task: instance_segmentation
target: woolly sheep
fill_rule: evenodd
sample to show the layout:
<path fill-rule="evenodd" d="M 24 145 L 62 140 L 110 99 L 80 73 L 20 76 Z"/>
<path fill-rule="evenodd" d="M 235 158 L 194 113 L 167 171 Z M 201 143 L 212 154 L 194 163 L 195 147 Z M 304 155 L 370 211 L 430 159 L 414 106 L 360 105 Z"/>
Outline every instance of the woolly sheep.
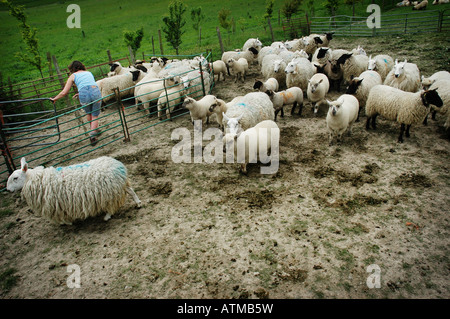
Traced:
<path fill-rule="evenodd" d="M 248 65 L 250 65 L 258 55 L 258 51 L 255 48 L 251 47 L 245 51 L 241 52 L 231 51 L 223 52 L 221 60 L 223 61 L 227 64 L 228 74 L 229 75 L 230 75 L 228 63 L 229 59 L 233 59 L 236 61 L 240 59 L 241 58 L 243 58 L 247 60 Z"/>
<path fill-rule="evenodd" d="M 102 213 L 107 213 L 103 220 L 108 221 L 125 202 L 126 194 L 130 194 L 137 206 L 141 207 L 141 202 L 129 183 L 126 167 L 119 161 L 113 158 L 104 156 L 79 164 L 63 167 L 51 167 L 45 168 L 40 166 L 33 169 L 29 168 L 25 158 L 21 158 L 21 168 L 12 173 L 7 182 L 7 190 L 12 192 L 22 190 L 22 196 L 33 211 L 37 214 L 56 223 L 63 224 L 70 224 L 77 220 L 84 220 L 90 217 L 98 216 Z"/>
<path fill-rule="evenodd" d="M 424 0 L 422 1 L 413 7 L 413 10 L 422 10 L 426 9 L 427 5 L 428 5 L 428 1 L 426 0 Z"/>
<path fill-rule="evenodd" d="M 421 79 L 422 88 L 426 90 L 427 89 L 431 86 L 434 82 L 442 80 L 450 80 L 450 72 L 446 71 L 439 71 L 430 76 L 431 77 L 425 78 L 422 74 Z"/>
<path fill-rule="evenodd" d="M 379 73 L 383 81 L 384 81 L 387 75 L 393 67 L 394 65 L 394 60 L 388 55 L 376 55 L 375 57 L 369 56 L 368 66 L 367 69 L 370 70 L 375 71 Z"/>
<path fill-rule="evenodd" d="M 316 50 L 312 58 L 311 62 L 313 63 L 317 63 L 322 66 L 323 64 L 324 66 L 331 57 L 332 52 L 330 48 L 325 47 L 321 47 Z"/>
<path fill-rule="evenodd" d="M 246 51 L 248 49 L 252 47 L 258 51 L 260 51 L 262 47 L 262 45 L 261 41 L 257 38 L 250 38 L 245 42 L 243 46 L 242 51 Z"/>
<path fill-rule="evenodd" d="M 284 91 L 276 92 L 269 90 L 265 92 L 268 94 L 272 101 L 274 106 L 275 114 L 275 122 L 277 115 L 281 110 L 281 115 L 283 118 L 284 114 L 283 108 L 285 104 L 286 105 L 293 104 L 291 111 L 292 116 L 297 105 L 299 105 L 299 110 L 298 114 L 301 115 L 303 104 L 303 93 L 301 89 L 297 87 L 292 87 Z"/>
<path fill-rule="evenodd" d="M 367 116 L 366 129 L 369 129 L 371 123 L 372 128 L 376 130 L 376 117 L 379 115 L 386 119 L 395 121 L 401 125 L 400 134 L 397 142 L 402 143 L 406 125 L 406 137 L 410 137 L 409 130 L 412 124 L 422 123 L 426 117 L 430 110 L 430 104 L 440 107 L 444 104 L 435 89 L 433 90 L 414 92 L 406 92 L 396 88 L 385 85 L 377 85 L 371 89 L 366 104 L 366 114 Z"/>
<path fill-rule="evenodd" d="M 320 47 L 324 43 L 320 36 L 316 35 L 311 35 L 307 37 L 305 37 L 302 42 L 306 44 L 304 48 L 302 48 L 308 55 L 310 58 L 314 54 L 318 47 Z"/>
<path fill-rule="evenodd" d="M 343 94 L 335 101 L 331 102 L 327 100 L 329 108 L 326 118 L 327 127 L 329 135 L 329 145 L 332 145 L 335 135 L 337 138 L 337 142 L 339 143 L 344 132 L 347 130 L 349 135 L 352 133 L 352 126 L 356 120 L 358 116 L 359 112 L 359 103 L 357 99 L 352 95 L 347 94 Z"/>
<path fill-rule="evenodd" d="M 285 49 L 276 48 L 269 46 L 265 46 L 267 47 L 263 47 L 258 53 L 257 58 L 258 63 L 262 68 L 262 62 L 265 57 L 270 54 L 278 55 L 279 54 L 285 50 L 287 49 L 283 48 Z"/>
<path fill-rule="evenodd" d="M 122 66 L 120 62 L 116 61 L 117 62 L 110 63 L 110 71 L 107 75 L 112 76 L 126 74 L 131 71 L 135 69 L 134 68 L 128 67 L 127 68 L 123 67 Z"/>
<path fill-rule="evenodd" d="M 216 114 L 216 120 L 219 125 L 220 128 L 223 128 L 223 113 L 226 113 L 227 109 L 227 104 L 224 100 L 216 98 L 217 103 L 213 104 L 210 106 L 209 111 L 211 113 Z"/>
<path fill-rule="evenodd" d="M 350 94 L 354 95 L 357 99 L 359 103 L 359 107 L 357 121 L 359 121 L 359 117 L 360 111 L 366 104 L 367 98 L 372 87 L 376 85 L 381 85 L 382 81 L 381 77 L 377 72 L 373 71 L 366 71 L 361 73 L 359 77 L 356 77 L 351 80 L 347 89 L 346 94 Z"/>
<path fill-rule="evenodd" d="M 315 115 L 317 113 L 320 106 L 325 101 L 325 97 L 328 92 L 329 88 L 329 81 L 326 75 L 320 73 L 316 73 L 308 82 L 307 91 L 307 95 L 308 99 L 312 102 Z"/>
<path fill-rule="evenodd" d="M 107 102 L 115 97 L 114 92 L 114 88 L 119 88 L 120 93 L 118 94 L 122 97 L 132 95 L 135 91 L 134 87 L 139 81 L 145 77 L 145 73 L 140 70 L 135 70 L 128 73 L 102 79 L 101 82 L 96 82 L 99 88 L 104 102 Z"/>
<path fill-rule="evenodd" d="M 275 54 L 270 54 L 265 56 L 262 63 L 261 72 L 264 78 L 264 80 L 268 80 L 270 78 L 275 78 L 278 82 L 280 86 L 284 86 L 286 82 L 286 76 L 284 70 L 286 67 L 286 63 Z"/>
<path fill-rule="evenodd" d="M 285 68 L 286 78 L 286 84 L 287 88 L 294 87 L 298 87 L 302 89 L 302 91 L 306 91 L 308 86 L 308 82 L 315 73 L 315 68 L 308 59 L 302 58 L 297 58 L 289 63 Z"/>
<path fill-rule="evenodd" d="M 246 59 L 241 57 L 238 61 L 232 58 L 227 61 L 227 63 L 232 70 L 235 75 L 235 81 L 236 83 L 239 78 L 244 82 L 245 81 L 245 77 L 247 72 L 248 72 L 248 63 Z"/>
<path fill-rule="evenodd" d="M 217 60 L 212 63 L 213 71 L 214 69 L 214 74 L 217 74 L 217 81 L 220 81 L 220 76 L 221 74 L 224 82 L 225 80 L 227 71 L 227 67 L 224 61 L 220 60 Z"/>
<path fill-rule="evenodd" d="M 353 55 L 362 55 L 367 56 L 367 54 L 365 50 L 359 45 L 358 46 L 358 47 L 352 50 Z"/>
<path fill-rule="evenodd" d="M 278 91 L 279 87 L 279 83 L 278 82 L 275 78 L 269 78 L 264 82 L 263 82 L 257 79 L 255 79 L 255 82 L 253 88 L 262 92 L 265 92 L 269 90 L 274 91 Z"/>
<path fill-rule="evenodd" d="M 161 121 L 162 117 L 162 111 L 165 110 L 167 119 L 171 119 L 170 113 L 174 108 L 177 105 L 181 103 L 181 98 L 185 95 L 185 91 L 182 82 L 171 87 L 168 87 L 165 91 L 161 92 L 160 96 L 158 98 L 157 105 L 158 113 L 158 117 Z"/>
<path fill-rule="evenodd" d="M 434 0 L 432 4 L 434 5 L 441 4 L 445 4 L 450 2 L 450 0 Z"/>
<path fill-rule="evenodd" d="M 324 34 L 310 34 L 309 37 L 319 37 L 322 42 L 322 43 L 319 44 L 319 47 L 328 47 L 329 43 L 333 38 L 333 36 L 332 38 L 333 33 L 328 33 Z"/>
<path fill-rule="evenodd" d="M 433 114 L 433 119 L 435 119 L 435 115 L 437 110 L 440 114 L 447 116 L 446 121 L 444 124 L 445 129 L 448 130 L 450 126 L 450 79 L 448 80 L 442 79 L 444 80 L 439 80 L 435 82 L 431 85 L 429 89 L 432 90 L 436 89 L 437 92 L 441 98 L 443 102 L 443 106 L 442 107 L 437 109 L 432 104 Z"/>
<path fill-rule="evenodd" d="M 185 98 L 181 108 L 187 109 L 190 111 L 191 121 L 193 122 L 196 120 L 202 120 L 202 123 L 204 123 L 206 118 L 206 123 L 209 123 L 209 118 L 214 113 L 210 111 L 210 108 L 214 108 L 217 104 L 217 100 L 215 96 L 211 95 L 207 95 L 196 101 L 195 99 L 188 97 Z"/>
<path fill-rule="evenodd" d="M 386 77 L 383 84 L 397 88 L 404 91 L 411 92 L 417 92 L 420 88 L 421 83 L 420 72 L 416 64 L 408 63 L 406 58 L 404 62 L 400 62 L 396 59 L 393 67 Z"/>
<path fill-rule="evenodd" d="M 278 161 L 278 152 L 273 149 L 279 145 L 271 145 L 272 141 L 279 141 L 280 130 L 275 122 L 271 120 L 265 120 L 260 122 L 253 127 L 247 129 L 238 136 L 233 134 L 226 134 L 223 138 L 224 149 L 233 149 L 235 159 L 236 157 L 238 163 L 241 163 L 240 169 L 240 173 L 247 174 L 247 163 L 256 163 L 258 160 L 263 163 L 266 163 L 271 160 L 273 165 L 273 161 Z M 244 158 L 238 150 L 243 144 Z M 264 145 L 266 153 L 265 155 L 261 147 Z M 274 165 L 278 168 L 278 162 Z M 270 158 L 268 155 L 269 151 L 271 153 Z M 273 134 L 277 135 L 272 138 Z M 265 156 L 262 159 L 261 156 Z M 263 144 L 265 141 L 266 145 Z"/>
<path fill-rule="evenodd" d="M 181 76 L 181 80 L 183 83 L 186 91 L 186 95 L 193 97 L 196 97 L 203 94 L 203 89 L 202 84 L 205 90 L 205 94 L 209 93 L 210 89 L 211 81 L 210 74 L 206 71 L 201 72 L 197 69 L 198 70 L 193 70 Z M 203 77 L 203 83 L 201 82 Z"/>
<path fill-rule="evenodd" d="M 164 91 L 164 87 L 170 87 L 178 84 L 182 81 L 179 76 L 174 76 L 163 79 L 154 79 L 149 82 L 140 82 L 136 85 L 135 90 L 135 103 L 139 109 L 147 109 L 151 115 L 150 108 L 150 103 L 152 102 L 157 103 L 157 100 Z"/>
<path fill-rule="evenodd" d="M 274 111 L 273 104 L 268 95 L 262 92 L 250 92 L 230 105 L 228 105 L 227 110 L 223 117 L 223 127 L 227 128 L 228 132 L 238 135 L 242 131 L 254 126 L 258 123 L 264 120 L 274 120 Z"/>
<path fill-rule="evenodd" d="M 337 61 L 341 68 L 343 73 L 343 77 L 344 83 L 349 83 L 352 77 L 356 77 L 358 76 L 367 69 L 368 62 L 369 58 L 364 55 L 353 55 L 353 53 L 348 54 L 343 54 Z"/>

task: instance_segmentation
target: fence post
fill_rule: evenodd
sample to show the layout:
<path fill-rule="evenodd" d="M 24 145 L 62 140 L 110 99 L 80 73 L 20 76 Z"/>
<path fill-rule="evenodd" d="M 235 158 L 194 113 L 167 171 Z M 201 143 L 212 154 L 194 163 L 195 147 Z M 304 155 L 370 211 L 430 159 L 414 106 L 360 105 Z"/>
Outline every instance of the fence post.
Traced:
<path fill-rule="evenodd" d="M 135 63 L 135 57 L 132 49 L 129 45 L 128 48 L 129 52 L 132 62 L 133 66 Z"/>
<path fill-rule="evenodd" d="M 130 138 L 126 120 L 124 109 L 125 111 L 125 109 L 120 96 L 120 91 L 118 87 L 113 89 L 119 108 L 118 109 L 120 119 L 123 130 L 124 138 L 123 142 L 129 142 L 130 140 Z"/>
<path fill-rule="evenodd" d="M 438 27 L 437 31 L 440 32 L 442 31 L 442 27 L 444 16 L 444 11 L 442 10 L 443 11 L 439 11 L 438 26 Z"/>
<path fill-rule="evenodd" d="M 221 49 L 222 55 L 224 52 L 224 50 L 222 40 L 220 31 L 219 27 L 216 27 L 217 32 L 218 36 Z"/>
<path fill-rule="evenodd" d="M 112 63 L 112 59 L 110 51 L 111 50 L 107 50 L 108 59 L 110 64 Z"/>
<path fill-rule="evenodd" d="M 405 14 L 405 26 L 404 33 L 407 33 L 407 26 L 408 14 Z"/>
<path fill-rule="evenodd" d="M 158 30 L 159 41 L 160 47 L 160 54 L 163 55 L 164 55 L 163 48 L 162 40 L 161 35 L 161 30 Z"/>
<path fill-rule="evenodd" d="M 206 95 L 205 90 L 204 80 L 202 66 L 201 62 L 199 62 L 200 75 L 201 79 L 202 86 L 203 96 L 205 96 Z"/>
<path fill-rule="evenodd" d="M 154 57 L 155 55 L 155 51 L 154 42 L 154 38 L 152 35 L 152 51 Z"/>
<path fill-rule="evenodd" d="M 271 35 L 272 42 L 276 41 L 274 40 L 274 36 L 271 24 L 270 18 L 267 19 L 267 20 L 269 27 Z"/>
<path fill-rule="evenodd" d="M 65 84 L 61 73 L 60 70 L 56 57 L 53 54 L 52 56 L 52 60 L 55 67 L 56 72 L 61 86 L 61 89 L 64 89 Z M 69 96 L 70 95 L 66 95 L 65 97 L 67 106 L 70 107 L 71 107 L 71 102 Z"/>
<path fill-rule="evenodd" d="M 6 165 L 10 174 L 17 169 L 16 168 L 16 167 L 13 160 L 13 157 L 7 143 L 6 137 L 3 130 L 3 126 L 4 122 L 3 117 L 3 113 L 1 109 L 0 111 L 0 139 L 1 137 L 0 149 L 5 160 Z"/>

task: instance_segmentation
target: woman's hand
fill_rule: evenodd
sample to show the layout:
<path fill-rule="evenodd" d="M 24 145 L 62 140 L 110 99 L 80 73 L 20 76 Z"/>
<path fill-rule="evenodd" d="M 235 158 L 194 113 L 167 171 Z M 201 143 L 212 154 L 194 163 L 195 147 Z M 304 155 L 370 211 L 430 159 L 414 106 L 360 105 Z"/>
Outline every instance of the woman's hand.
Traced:
<path fill-rule="evenodd" d="M 56 102 L 56 99 L 54 98 L 49 98 L 53 104 Z"/>
<path fill-rule="evenodd" d="M 72 98 L 72 99 L 76 99 L 79 95 L 79 93 L 76 93 Z"/>

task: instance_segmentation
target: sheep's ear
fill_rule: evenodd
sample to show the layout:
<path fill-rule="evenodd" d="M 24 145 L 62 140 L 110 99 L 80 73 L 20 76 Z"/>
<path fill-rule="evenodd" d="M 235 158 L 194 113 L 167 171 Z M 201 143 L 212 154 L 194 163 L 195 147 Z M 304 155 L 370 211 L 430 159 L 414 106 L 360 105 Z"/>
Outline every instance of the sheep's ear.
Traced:
<path fill-rule="evenodd" d="M 407 59 L 405 59 L 404 61 L 405 65 L 407 63 Z"/>
<path fill-rule="evenodd" d="M 222 113 L 223 117 L 228 123 L 229 119 L 227 115 L 226 117 L 226 115 L 223 111 Z"/>
<path fill-rule="evenodd" d="M 242 116 L 243 118 L 244 113 L 243 113 L 238 117 L 236 119 L 237 121 L 241 120 Z"/>
<path fill-rule="evenodd" d="M 23 172 L 26 172 L 28 169 L 28 165 L 24 156 L 23 158 L 22 156 L 21 161 L 21 168 Z"/>
<path fill-rule="evenodd" d="M 319 79 L 321 80 L 318 82 L 318 84 L 322 83 L 323 79 Z"/>
<path fill-rule="evenodd" d="M 398 62 L 398 59 L 395 59 L 395 63 L 397 66 Z"/>
<path fill-rule="evenodd" d="M 369 60 L 372 60 L 372 55 L 370 55 L 369 58 Z"/>

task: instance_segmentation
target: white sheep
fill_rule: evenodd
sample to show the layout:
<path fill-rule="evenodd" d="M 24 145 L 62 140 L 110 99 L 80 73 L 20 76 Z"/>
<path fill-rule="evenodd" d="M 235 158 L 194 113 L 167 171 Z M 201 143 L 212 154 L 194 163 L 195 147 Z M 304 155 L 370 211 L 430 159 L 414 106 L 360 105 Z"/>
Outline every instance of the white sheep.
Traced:
<path fill-rule="evenodd" d="M 367 69 L 370 70 L 375 71 L 379 73 L 383 81 L 384 81 L 387 75 L 393 67 L 394 65 L 394 60 L 388 55 L 376 55 L 375 57 L 369 56 L 369 59 Z"/>
<path fill-rule="evenodd" d="M 367 56 L 367 54 L 363 47 L 359 45 L 357 46 L 359 47 L 352 49 L 353 56 L 354 55 L 362 55 Z"/>
<path fill-rule="evenodd" d="M 426 9 L 427 5 L 428 5 L 428 1 L 426 0 L 424 0 L 414 6 L 413 9 L 414 10 L 422 10 Z"/>
<path fill-rule="evenodd" d="M 309 36 L 310 38 L 319 37 L 322 42 L 323 43 L 319 43 L 319 47 L 328 47 L 329 43 L 333 38 L 332 36 L 334 32 L 330 32 L 332 33 L 318 34 L 310 34 Z"/>
<path fill-rule="evenodd" d="M 324 43 L 324 41 L 320 38 L 324 36 L 316 35 L 314 34 L 303 38 L 301 43 L 305 44 L 304 48 L 300 47 L 300 49 L 303 49 L 308 55 L 310 58 L 314 54 L 318 47 L 321 47 Z"/>
<path fill-rule="evenodd" d="M 109 220 L 119 209 L 124 204 L 127 193 L 131 195 L 139 208 L 141 206 L 141 202 L 129 183 L 126 167 L 121 162 L 110 157 L 101 157 L 82 163 L 64 167 L 51 167 L 45 168 L 40 166 L 33 169 L 29 168 L 25 158 L 21 158 L 21 168 L 13 172 L 7 182 L 7 190 L 12 192 L 22 190 L 21 194 L 34 213 L 59 224 L 70 224 L 75 221 L 97 216 L 102 213 L 106 213 L 104 220 Z"/>
<path fill-rule="evenodd" d="M 381 115 L 384 119 L 395 121 L 401 125 L 400 134 L 397 142 L 402 143 L 406 125 L 406 137 L 410 137 L 409 130 L 412 124 L 422 123 L 430 111 L 430 104 L 441 107 L 443 103 L 436 90 L 421 91 L 413 93 L 404 91 L 387 85 L 377 85 L 371 89 L 366 103 L 366 107 L 365 111 L 367 116 L 366 129 L 369 129 L 371 123 L 372 128 L 376 130 L 376 116 Z"/>
<path fill-rule="evenodd" d="M 450 72 L 446 71 L 437 71 L 429 77 L 425 78 L 422 74 L 421 79 L 422 88 L 426 90 L 427 89 L 431 86 L 434 82 L 442 80 L 450 80 Z"/>
<path fill-rule="evenodd" d="M 167 88 L 161 92 L 157 102 L 158 117 L 161 121 L 162 117 L 162 111 L 165 110 L 167 119 L 171 119 L 170 112 L 177 105 L 181 103 L 181 98 L 185 95 L 185 91 L 182 82 L 171 87 Z"/>
<path fill-rule="evenodd" d="M 339 143 L 345 131 L 348 131 L 349 136 L 352 132 L 352 126 L 356 120 L 358 116 L 359 110 L 359 103 L 357 99 L 352 95 L 347 94 L 343 94 L 335 101 L 331 102 L 327 100 L 329 108 L 326 118 L 327 127 L 329 136 L 329 145 L 332 145 L 335 136 L 337 138 L 337 142 Z"/>
<path fill-rule="evenodd" d="M 359 121 L 359 117 L 360 111 L 363 107 L 365 107 L 368 96 L 371 89 L 372 88 L 377 85 L 381 85 L 383 83 L 380 74 L 374 71 L 365 71 L 359 75 L 361 76 L 356 77 L 351 80 L 347 89 L 346 94 L 350 94 L 354 95 L 357 99 L 359 103 L 359 108 L 357 121 Z"/>
<path fill-rule="evenodd" d="M 240 59 L 241 58 L 243 58 L 247 60 L 248 65 L 250 65 L 258 55 L 259 51 L 252 47 L 250 47 L 250 48 L 242 52 L 232 51 L 227 51 L 222 54 L 222 56 L 221 60 L 225 62 L 227 65 L 228 71 L 228 75 L 230 75 L 229 69 L 228 62 L 229 59 L 233 59 L 236 61 Z"/>
<path fill-rule="evenodd" d="M 135 90 L 135 103 L 139 109 L 147 109 L 151 115 L 150 106 L 151 102 L 157 103 L 157 100 L 164 91 L 164 87 L 168 88 L 174 85 L 181 83 L 181 80 L 179 76 L 173 76 L 163 79 L 153 79 L 148 82 L 140 82 L 136 85 Z"/>
<path fill-rule="evenodd" d="M 233 103 L 229 103 L 227 110 L 223 117 L 223 127 L 227 129 L 228 132 L 238 135 L 240 132 L 254 126 L 258 123 L 264 120 L 274 120 L 274 111 L 273 104 L 268 95 L 262 92 L 252 92 L 247 94 Z"/>
<path fill-rule="evenodd" d="M 271 90 L 266 91 L 273 103 L 275 112 L 275 122 L 278 114 L 281 110 L 281 116 L 284 117 L 284 111 L 283 109 L 284 105 L 288 105 L 293 104 L 291 111 L 291 115 L 293 115 L 296 107 L 299 106 L 299 110 L 298 114 L 301 115 L 303 104 L 303 93 L 301 89 L 297 87 L 291 87 L 286 90 L 278 92 L 275 92 Z"/>
<path fill-rule="evenodd" d="M 258 51 L 260 51 L 262 47 L 262 45 L 261 41 L 257 38 L 250 38 L 245 42 L 243 46 L 242 51 L 245 51 L 251 47 L 255 48 Z"/>
<path fill-rule="evenodd" d="M 214 113 L 210 111 L 210 108 L 214 108 L 217 104 L 217 98 L 213 95 L 207 95 L 196 101 L 195 99 L 188 97 L 185 98 L 181 107 L 190 111 L 191 121 L 193 122 L 196 120 L 202 120 L 202 124 L 203 122 L 209 123 L 209 118 Z"/>
<path fill-rule="evenodd" d="M 396 59 L 393 67 L 386 77 L 383 84 L 397 88 L 404 91 L 411 92 L 416 92 L 420 90 L 421 82 L 420 72 L 416 64 L 408 63 L 406 58 L 404 62 L 400 62 Z"/>
<path fill-rule="evenodd" d="M 135 69 L 136 68 L 128 67 L 122 67 L 121 63 L 119 61 L 115 61 L 117 62 L 110 63 L 110 71 L 108 74 L 109 77 L 117 75 L 127 74 L 129 72 Z"/>
<path fill-rule="evenodd" d="M 271 78 L 275 78 L 278 82 L 280 86 L 284 86 L 286 82 L 286 75 L 284 71 L 286 64 L 284 60 L 280 59 L 276 54 L 270 54 L 265 56 L 262 63 L 261 72 L 265 80 Z"/>
<path fill-rule="evenodd" d="M 214 75 L 218 74 L 217 75 L 217 81 L 220 81 L 220 76 L 221 74 L 224 82 L 225 80 L 227 71 L 227 67 L 224 61 L 220 60 L 217 60 L 212 63 L 212 67 L 214 71 Z"/>
<path fill-rule="evenodd" d="M 322 103 L 326 102 L 325 97 L 328 92 L 329 88 L 329 81 L 326 75 L 321 73 L 316 73 L 308 82 L 307 90 L 307 94 L 308 100 L 312 102 L 314 113 L 318 113 L 319 108 Z"/>
<path fill-rule="evenodd" d="M 279 87 L 279 85 L 278 81 L 274 78 L 269 78 L 264 82 L 263 82 L 257 79 L 255 79 L 255 83 L 254 84 L 253 89 L 258 90 L 262 92 L 265 92 L 269 90 L 274 91 L 278 91 Z"/>
<path fill-rule="evenodd" d="M 331 59 L 332 54 L 332 50 L 329 48 L 325 47 L 321 47 L 317 49 L 314 54 L 311 61 L 312 63 L 316 63 L 322 66 L 326 64 L 329 59 Z"/>
<path fill-rule="evenodd" d="M 119 95 L 122 97 L 133 95 L 135 91 L 135 85 L 141 80 L 145 77 L 145 73 L 140 70 L 136 70 L 136 69 L 127 73 L 105 78 L 98 82 L 97 83 L 101 93 L 102 98 L 105 103 L 115 97 L 114 90 L 115 88 L 119 88 Z"/>
<path fill-rule="evenodd" d="M 181 76 L 181 80 L 184 85 L 186 91 L 186 95 L 193 97 L 203 96 L 203 87 L 204 85 L 205 94 L 209 94 L 211 83 L 211 78 L 210 74 L 206 71 L 201 72 L 197 69 L 189 72 Z M 203 82 L 202 80 L 203 77 Z"/>
<path fill-rule="evenodd" d="M 441 98 L 443 102 L 443 106 L 439 108 L 437 108 L 433 105 L 432 104 L 433 113 L 433 117 L 431 118 L 435 119 L 436 112 L 438 112 L 443 115 L 447 115 L 446 121 L 444 124 L 445 129 L 448 130 L 450 126 L 450 79 L 444 79 L 436 81 L 430 86 L 429 90 L 434 90 L 435 88 L 437 92 Z"/>
<path fill-rule="evenodd" d="M 262 66 L 262 62 L 266 55 L 273 54 L 277 55 L 281 53 L 283 51 L 288 50 L 285 48 L 276 48 L 269 46 L 265 46 L 267 47 L 264 47 L 258 52 L 257 59 L 259 66 L 263 67 Z"/>
<path fill-rule="evenodd" d="M 219 125 L 219 128 L 223 128 L 223 114 L 226 113 L 228 107 L 226 102 L 224 100 L 217 98 L 216 99 L 217 103 L 211 105 L 208 112 L 216 114 L 216 120 Z"/>
<path fill-rule="evenodd" d="M 232 70 L 235 75 L 235 81 L 236 83 L 239 78 L 244 82 L 245 81 L 245 77 L 247 72 L 248 72 L 248 63 L 246 59 L 245 58 L 241 58 L 238 60 L 236 60 L 232 58 L 230 58 L 227 62 L 227 63 Z"/>
<path fill-rule="evenodd" d="M 279 163 L 278 148 L 278 144 L 280 135 L 280 131 L 276 123 L 271 120 L 265 120 L 260 122 L 253 127 L 247 129 L 238 136 L 233 134 L 226 134 L 223 138 L 223 142 L 225 150 L 233 150 L 234 156 L 238 163 L 240 163 L 240 173 L 247 174 L 247 167 L 248 163 L 257 163 L 258 160 L 264 164 L 271 161 L 271 167 L 265 170 L 261 169 L 261 172 L 267 174 L 275 173 L 278 168 Z M 275 141 L 275 145 L 271 144 Z M 268 154 L 270 151 L 270 157 Z"/>
<path fill-rule="evenodd" d="M 301 88 L 305 92 L 308 86 L 308 82 L 315 73 L 316 71 L 315 67 L 311 63 L 308 59 L 302 58 L 296 58 L 287 65 L 285 69 L 286 77 L 286 84 L 287 88 L 293 87 L 297 87 Z"/>
<path fill-rule="evenodd" d="M 450 2 L 450 0 L 434 0 L 432 4 L 434 5 L 441 4 L 445 4 Z"/>
<path fill-rule="evenodd" d="M 368 62 L 369 58 L 364 55 L 354 55 L 353 53 L 347 54 L 343 53 L 337 62 L 342 70 L 344 83 L 349 83 L 352 77 L 356 77 L 366 70 L 367 70 Z"/>

